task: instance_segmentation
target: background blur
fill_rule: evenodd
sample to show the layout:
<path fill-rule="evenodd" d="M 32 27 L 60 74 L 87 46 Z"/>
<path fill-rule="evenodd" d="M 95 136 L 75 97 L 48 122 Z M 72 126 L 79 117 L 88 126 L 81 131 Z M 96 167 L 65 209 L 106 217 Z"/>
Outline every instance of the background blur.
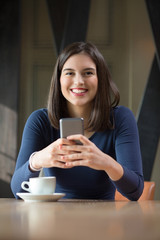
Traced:
<path fill-rule="evenodd" d="M 62 0 L 0 0 L 0 197 L 12 197 L 10 186 L 10 181 L 14 170 L 16 159 L 20 144 L 24 125 L 26 120 L 32 111 L 46 106 L 47 97 L 53 70 L 57 56 L 61 50 L 69 43 L 76 41 L 91 41 L 97 46 L 104 56 L 109 67 L 113 78 L 119 88 L 121 96 L 121 100 L 120 104 L 129 107 L 133 112 L 137 120 L 139 130 L 143 162 L 144 174 L 145 180 L 152 180 L 156 182 L 156 188 L 155 199 L 160 199 L 160 143 L 159 139 L 160 131 L 160 66 L 159 62 L 160 44 L 160 0 Z"/>

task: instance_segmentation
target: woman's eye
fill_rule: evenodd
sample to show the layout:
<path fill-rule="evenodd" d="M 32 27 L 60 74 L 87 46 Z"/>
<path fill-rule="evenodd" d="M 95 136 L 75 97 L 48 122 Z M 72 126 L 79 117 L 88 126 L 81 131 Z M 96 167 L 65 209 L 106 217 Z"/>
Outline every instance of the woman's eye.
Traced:
<path fill-rule="evenodd" d="M 74 74 L 71 72 L 67 72 L 66 75 L 70 75 L 69 76 Z"/>
<path fill-rule="evenodd" d="M 88 75 L 93 75 L 93 72 L 85 72 L 85 75 L 90 76 Z"/>

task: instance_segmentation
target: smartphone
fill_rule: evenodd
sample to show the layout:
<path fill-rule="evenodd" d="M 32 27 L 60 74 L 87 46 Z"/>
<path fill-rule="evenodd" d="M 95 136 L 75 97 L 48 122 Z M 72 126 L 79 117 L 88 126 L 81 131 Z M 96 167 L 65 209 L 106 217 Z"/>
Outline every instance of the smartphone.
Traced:
<path fill-rule="evenodd" d="M 63 118 L 61 119 L 60 120 L 60 137 L 62 138 L 66 138 L 68 136 L 76 134 L 80 134 L 84 135 L 84 122 L 83 118 Z M 79 141 L 76 141 L 76 144 L 81 144 L 81 145 L 83 144 Z"/>

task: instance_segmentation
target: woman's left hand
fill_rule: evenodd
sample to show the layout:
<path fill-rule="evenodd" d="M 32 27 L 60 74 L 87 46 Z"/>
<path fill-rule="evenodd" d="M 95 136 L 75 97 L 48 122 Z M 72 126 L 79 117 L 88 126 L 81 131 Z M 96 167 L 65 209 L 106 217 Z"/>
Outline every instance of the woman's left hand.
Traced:
<path fill-rule="evenodd" d="M 63 156 L 62 155 L 62 160 L 65 162 L 66 166 L 70 167 L 79 166 L 85 166 L 98 170 L 106 170 L 109 166 L 109 164 L 112 158 L 108 155 L 104 153 L 93 143 L 83 135 L 73 135 L 66 138 L 69 140 L 78 140 L 84 145 L 63 145 L 62 144 L 61 149 L 65 151 L 72 152 Z"/>
<path fill-rule="evenodd" d="M 97 146 L 84 136 L 82 135 L 73 135 L 66 138 L 69 140 L 78 140 L 84 145 L 62 145 L 59 147 L 67 153 L 62 156 L 61 155 L 62 162 L 66 163 L 66 167 L 82 166 L 86 166 L 96 170 L 104 170 L 113 181 L 117 181 L 118 180 L 122 177 L 124 172 L 122 166 L 110 156 L 102 152 Z"/>

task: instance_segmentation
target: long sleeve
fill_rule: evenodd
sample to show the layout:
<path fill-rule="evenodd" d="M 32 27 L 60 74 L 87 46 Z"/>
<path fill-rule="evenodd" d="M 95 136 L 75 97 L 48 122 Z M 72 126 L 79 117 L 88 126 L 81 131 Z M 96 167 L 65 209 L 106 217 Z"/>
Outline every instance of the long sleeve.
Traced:
<path fill-rule="evenodd" d="M 30 115 L 25 125 L 23 133 L 21 145 L 19 153 L 17 158 L 15 170 L 11 181 L 11 188 L 13 193 L 16 198 L 16 193 L 19 192 L 24 192 L 21 188 L 21 184 L 23 181 L 27 181 L 32 177 L 37 177 L 39 174 L 39 172 L 34 172 L 30 171 L 29 166 L 29 158 L 32 153 L 36 151 L 38 151 L 47 146 L 48 143 L 47 142 L 45 135 L 46 135 L 48 130 L 47 126 L 49 125 L 48 122 L 47 115 L 45 110 L 41 109 L 34 112 Z"/>
<path fill-rule="evenodd" d="M 136 122 L 134 117 L 131 111 L 128 109 L 124 107 L 119 107 L 116 118 L 115 145 L 116 160 L 121 164 L 124 170 L 124 174 L 122 178 L 118 181 L 113 182 L 117 189 L 125 196 L 129 199 L 132 200 L 138 200 L 142 193 L 144 185 L 143 175 L 142 162 L 140 148 L 138 131 Z"/>

